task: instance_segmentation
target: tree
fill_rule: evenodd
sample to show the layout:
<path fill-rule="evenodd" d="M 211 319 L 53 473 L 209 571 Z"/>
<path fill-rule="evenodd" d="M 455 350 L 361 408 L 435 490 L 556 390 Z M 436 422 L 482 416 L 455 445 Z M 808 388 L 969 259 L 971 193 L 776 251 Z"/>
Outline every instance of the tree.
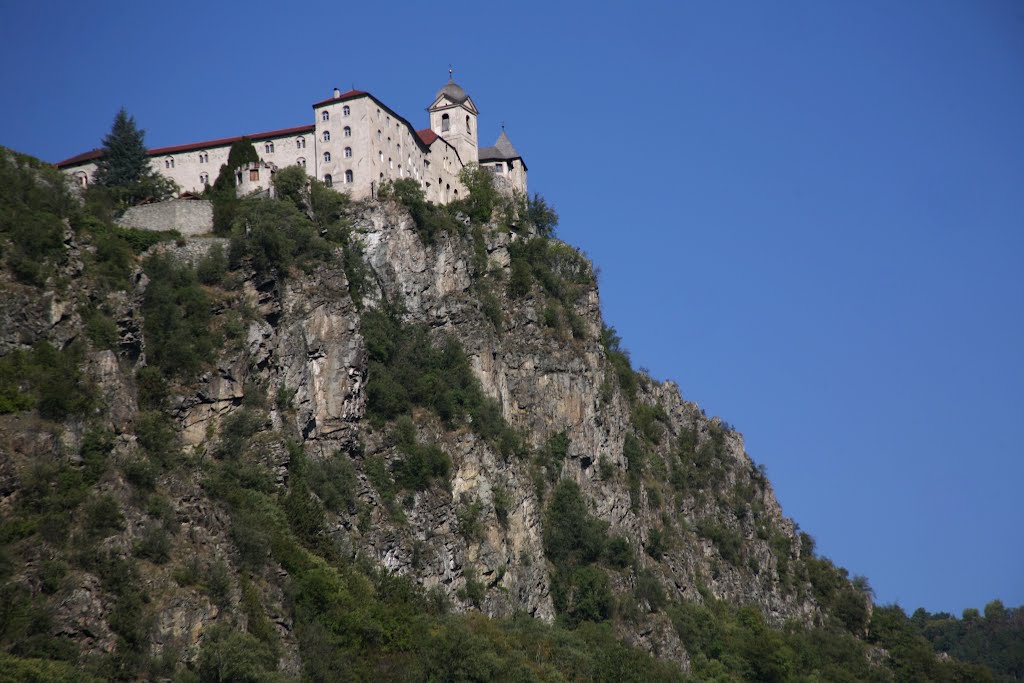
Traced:
<path fill-rule="evenodd" d="M 213 201 L 213 225 L 214 233 L 220 235 L 226 235 L 230 233 L 238 210 L 238 200 L 236 192 L 235 171 L 240 167 L 248 163 L 259 162 L 260 158 L 251 140 L 244 136 L 234 142 L 230 148 L 227 162 L 220 167 L 218 175 L 212 187 L 208 189 L 207 196 Z"/>
<path fill-rule="evenodd" d="M 538 234 L 543 237 L 552 237 L 557 226 L 559 219 L 555 209 L 549 205 L 543 196 L 536 193 L 528 200 L 527 209 L 527 215 L 529 222 L 533 224 Z"/>
<path fill-rule="evenodd" d="M 220 191 L 230 187 L 233 195 L 235 185 L 234 174 L 239 167 L 249 163 L 258 163 L 260 158 L 250 138 L 244 136 L 233 143 L 229 151 L 227 163 L 220 167 L 218 176 L 213 186 L 215 190 Z"/>
<path fill-rule="evenodd" d="M 122 107 L 117 113 L 110 132 L 103 140 L 104 156 L 99 160 L 95 178 L 98 184 L 108 187 L 127 187 L 137 183 L 150 172 L 148 152 L 144 144 L 144 131 L 138 128 L 134 118 Z"/>
<path fill-rule="evenodd" d="M 151 170 L 148 152 L 144 144 L 144 130 L 138 128 L 134 118 L 122 107 L 116 115 L 110 132 L 103 140 L 103 155 L 98 162 L 95 176 L 98 184 L 112 191 L 116 199 L 126 204 L 131 205 L 148 198 L 165 199 L 176 191 L 176 185 L 169 179 L 163 177 Z"/>

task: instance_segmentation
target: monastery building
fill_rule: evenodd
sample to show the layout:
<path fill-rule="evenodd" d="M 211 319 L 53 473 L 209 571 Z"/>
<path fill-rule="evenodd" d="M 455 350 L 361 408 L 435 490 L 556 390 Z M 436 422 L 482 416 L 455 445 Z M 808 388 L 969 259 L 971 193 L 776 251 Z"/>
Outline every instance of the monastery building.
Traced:
<path fill-rule="evenodd" d="M 271 175 L 284 166 L 298 165 L 330 187 L 347 192 L 356 199 L 375 196 L 381 181 L 412 177 L 421 183 L 427 199 L 439 204 L 455 200 L 467 192 L 459 180 L 460 170 L 473 163 L 493 172 L 497 187 L 509 192 L 527 193 L 527 167 L 503 129 L 494 146 L 479 146 L 476 106 L 465 90 L 450 78 L 428 107 L 429 127 L 419 130 L 367 91 L 351 90 L 344 93 L 335 88 L 331 97 L 313 104 L 314 120 L 312 124 L 248 135 L 261 158 L 261 163 L 234 170 L 240 194 L 268 188 Z M 148 150 L 153 170 L 176 182 L 182 192 L 198 193 L 215 181 L 221 165 L 226 164 L 230 146 L 242 136 Z M 57 166 L 85 186 L 94 181 L 94 174 L 104 151 L 96 149 L 59 162 Z"/>

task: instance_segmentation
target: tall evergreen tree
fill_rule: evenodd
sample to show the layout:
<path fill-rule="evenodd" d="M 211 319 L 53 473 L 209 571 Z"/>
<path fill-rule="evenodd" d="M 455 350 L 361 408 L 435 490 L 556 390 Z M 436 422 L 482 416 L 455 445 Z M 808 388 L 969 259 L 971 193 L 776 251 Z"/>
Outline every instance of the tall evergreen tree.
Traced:
<path fill-rule="evenodd" d="M 224 235 L 229 233 L 237 211 L 238 201 L 236 194 L 236 186 L 235 173 L 238 168 L 250 162 L 259 162 L 260 158 L 251 140 L 244 136 L 232 144 L 229 153 L 227 162 L 220 167 L 218 175 L 212 187 L 208 191 L 208 196 L 213 202 L 213 211 L 214 233 Z"/>
<path fill-rule="evenodd" d="M 108 187 L 128 187 L 134 185 L 150 174 L 149 159 L 144 142 L 144 131 L 138 128 L 134 118 L 122 107 L 116 115 L 111 131 L 103 140 L 104 155 L 99 161 L 95 176 L 98 184 Z"/>

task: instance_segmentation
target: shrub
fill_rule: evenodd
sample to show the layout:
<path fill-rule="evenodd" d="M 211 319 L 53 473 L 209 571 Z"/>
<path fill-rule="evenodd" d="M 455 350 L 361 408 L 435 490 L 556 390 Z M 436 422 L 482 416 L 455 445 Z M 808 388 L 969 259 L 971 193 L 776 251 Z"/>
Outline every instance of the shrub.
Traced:
<path fill-rule="evenodd" d="M 649 570 L 645 569 L 640 571 L 637 576 L 636 586 L 634 590 L 634 595 L 640 603 L 646 604 L 651 612 L 657 612 L 665 606 L 666 602 L 664 591 L 655 574 Z"/>
<path fill-rule="evenodd" d="M 718 523 L 706 520 L 697 523 L 696 530 L 698 534 L 712 541 L 718 549 L 724 560 L 737 567 L 741 566 L 741 551 L 743 540 L 740 532 Z"/>
<path fill-rule="evenodd" d="M 602 328 L 601 341 L 605 351 L 606 357 L 617 380 L 619 387 L 631 403 L 635 398 L 638 387 L 638 381 L 635 373 L 632 368 L 628 352 L 621 347 L 621 339 L 613 327 L 607 326 Z"/>
<path fill-rule="evenodd" d="M 95 393 L 93 385 L 78 367 L 84 355 L 80 344 L 74 344 L 63 350 L 59 351 L 46 342 L 39 341 L 28 351 L 15 350 L 0 359 L 0 414 L 36 408 L 42 417 L 58 421 L 70 416 L 86 415 L 94 407 Z"/>
<path fill-rule="evenodd" d="M 503 528 L 507 527 L 510 509 L 512 502 L 511 496 L 507 488 L 501 485 L 496 485 L 493 489 L 493 502 L 496 519 Z"/>
<path fill-rule="evenodd" d="M 150 281 L 145 292 L 142 308 L 144 317 L 143 330 L 145 336 L 147 361 L 160 369 L 166 377 L 190 377 L 211 359 L 218 344 L 210 328 L 211 306 L 209 299 L 199 284 L 194 271 L 189 266 L 175 262 L 171 257 L 158 254 L 147 259 L 144 266 Z"/>
<path fill-rule="evenodd" d="M 552 237 L 557 226 L 559 219 L 555 209 L 548 204 L 544 197 L 536 193 L 528 200 L 527 207 L 527 219 L 534 227 L 538 235 L 545 237 Z"/>
<path fill-rule="evenodd" d="M 417 232 L 423 242 L 429 245 L 434 243 L 439 235 L 447 233 L 457 233 L 461 227 L 452 214 L 456 205 L 444 206 L 437 206 L 427 202 L 419 182 L 409 177 L 382 183 L 378 196 L 383 199 L 393 199 L 406 207 L 410 213 Z"/>
<path fill-rule="evenodd" d="M 362 330 L 370 360 L 369 370 L 367 414 L 379 424 L 409 413 L 414 405 L 432 409 L 450 429 L 469 421 L 473 431 L 496 447 L 505 456 L 522 453 L 525 449 L 521 436 L 506 423 L 496 402 L 485 396 L 461 346 L 453 338 L 445 338 L 439 348 L 432 345 L 426 327 L 402 324 L 394 311 L 365 311 L 362 316 Z"/>
<path fill-rule="evenodd" d="M 660 560 L 667 549 L 667 543 L 665 531 L 657 528 L 653 528 L 649 530 L 647 542 L 645 548 L 645 552 L 651 557 L 656 560 Z"/>
<path fill-rule="evenodd" d="M 283 680 L 277 673 L 277 657 L 273 649 L 266 643 L 249 634 L 237 631 L 227 625 L 215 625 L 207 628 L 204 633 L 203 645 L 198 656 L 199 683 L 219 683 L 223 681 L 234 681 L 240 683 L 261 683 L 266 681 Z"/>
<path fill-rule="evenodd" d="M 595 562 L 601 557 L 606 541 L 607 524 L 593 517 L 588 513 L 585 502 L 577 484 L 568 480 L 561 480 L 555 488 L 545 516 L 543 535 L 545 554 L 555 565 L 574 565 Z"/>
<path fill-rule="evenodd" d="M 471 499 L 464 497 L 461 502 L 462 504 L 456 512 L 456 516 L 459 533 L 464 537 L 467 542 L 480 542 L 483 538 L 485 529 L 482 518 L 483 505 L 479 500 Z"/>
<path fill-rule="evenodd" d="M 634 561 L 633 551 L 627 539 L 621 536 L 613 536 L 608 542 L 605 548 L 605 560 L 611 566 L 618 569 L 624 569 L 632 565 Z"/>
<path fill-rule="evenodd" d="M 399 450 L 405 457 L 392 465 L 392 472 L 395 482 L 400 489 L 419 491 L 427 489 L 435 479 L 446 480 L 451 466 L 451 461 L 448 455 L 436 445 L 418 443 L 414 424 L 409 416 L 402 416 L 398 421 L 396 427 L 397 442 Z"/>
<path fill-rule="evenodd" d="M 124 529 L 124 518 L 121 512 L 119 503 L 109 495 L 101 495 L 92 500 L 86 507 L 85 512 L 84 525 L 86 533 L 93 538 L 103 538 Z"/>

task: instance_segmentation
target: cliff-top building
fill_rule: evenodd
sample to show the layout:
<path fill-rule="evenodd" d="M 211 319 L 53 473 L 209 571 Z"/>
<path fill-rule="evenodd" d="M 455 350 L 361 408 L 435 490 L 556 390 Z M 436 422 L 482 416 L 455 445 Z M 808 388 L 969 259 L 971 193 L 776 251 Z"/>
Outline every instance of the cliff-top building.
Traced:
<path fill-rule="evenodd" d="M 428 200 L 442 204 L 459 198 L 466 190 L 458 179 L 461 169 L 475 163 L 493 173 L 497 186 L 508 191 L 527 192 L 527 167 L 503 130 L 494 146 L 479 146 L 476 106 L 464 89 L 449 78 L 428 108 L 430 127 L 419 130 L 367 91 L 352 90 L 343 93 L 335 88 L 332 97 L 313 104 L 314 120 L 312 124 L 246 135 L 253 143 L 263 163 L 233 170 L 240 191 L 246 192 L 267 187 L 275 169 L 296 164 L 306 170 L 307 174 L 357 199 L 374 196 L 382 181 L 412 178 L 420 182 Z M 149 149 L 152 169 L 177 183 L 182 192 L 198 193 L 215 181 L 221 165 L 226 164 L 231 145 L 244 136 Z M 102 150 L 96 149 L 59 162 L 57 166 L 85 186 L 92 182 Z"/>

